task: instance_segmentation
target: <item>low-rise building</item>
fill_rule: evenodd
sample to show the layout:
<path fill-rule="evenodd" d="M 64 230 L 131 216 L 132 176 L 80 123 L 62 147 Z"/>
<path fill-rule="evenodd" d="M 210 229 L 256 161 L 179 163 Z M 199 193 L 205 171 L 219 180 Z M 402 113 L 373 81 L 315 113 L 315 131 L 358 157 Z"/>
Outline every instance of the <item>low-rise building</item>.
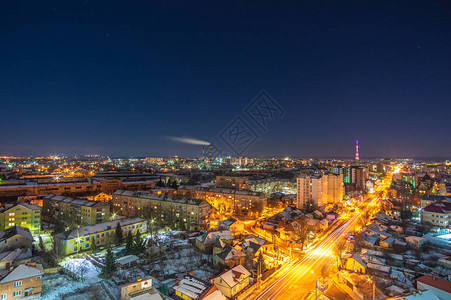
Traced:
<path fill-rule="evenodd" d="M 451 282 L 431 275 L 425 275 L 417 279 L 417 289 L 422 290 L 428 290 L 432 292 L 439 298 L 443 300 L 447 299 L 451 299 Z"/>
<path fill-rule="evenodd" d="M 20 248 L 32 248 L 33 238 L 28 228 L 17 226 L 12 227 L 0 232 L 0 252 L 8 251 Z"/>
<path fill-rule="evenodd" d="M 361 256 L 360 254 L 356 253 L 354 253 L 353 256 L 346 259 L 346 263 L 345 266 L 346 270 L 357 272 L 362 274 L 366 274 L 367 270 L 367 264 Z"/>
<path fill-rule="evenodd" d="M 234 239 L 229 230 L 221 230 L 219 231 L 210 231 L 203 234 L 197 237 L 195 242 L 197 248 L 203 251 L 210 251 L 217 240 L 218 239 L 219 239 L 223 241 L 231 241 Z"/>
<path fill-rule="evenodd" d="M 438 201 L 440 202 L 435 202 L 427 206 L 423 209 L 421 219 L 422 217 L 422 222 L 427 222 L 435 226 L 442 227 L 447 227 L 450 225 L 451 213 L 451 202 L 445 201 Z"/>
<path fill-rule="evenodd" d="M 32 257 L 32 252 L 31 248 L 28 248 L 22 249 L 17 248 L 13 250 L 0 253 L 0 270 L 4 270 L 13 267 L 30 262 Z"/>
<path fill-rule="evenodd" d="M 229 230 L 233 236 L 235 236 L 243 233 L 244 231 L 244 223 L 233 218 L 228 218 L 230 219 L 223 220 L 218 222 L 218 225 L 219 229 L 224 230 Z"/>
<path fill-rule="evenodd" d="M 180 281 L 178 285 L 174 286 L 175 294 L 179 297 L 186 300 L 198 300 L 205 299 L 214 292 L 218 290 L 215 285 L 207 281 L 202 280 L 191 275 L 187 275 Z"/>
<path fill-rule="evenodd" d="M 228 298 L 232 298 L 250 285 L 251 274 L 246 268 L 241 265 L 238 265 L 216 277 L 212 280 L 215 286 Z"/>
<path fill-rule="evenodd" d="M 42 286 L 42 277 L 44 273 L 41 265 L 34 264 L 30 265 L 23 264 L 14 268 L 0 271 L 0 299 L 33 299 L 41 296 Z"/>
<path fill-rule="evenodd" d="M 239 250 L 228 245 L 223 248 L 222 252 L 219 253 L 214 256 L 213 259 L 214 264 L 217 265 L 219 264 L 231 268 L 235 266 L 243 264 L 245 259 L 246 254 Z"/>
<path fill-rule="evenodd" d="M 59 222 L 63 222 L 63 224 L 71 228 L 79 226 L 87 226 L 109 221 L 110 217 L 110 207 L 109 203 L 69 197 L 51 194 L 43 198 L 43 205 L 42 216 L 44 220 L 52 223 Z"/>
<path fill-rule="evenodd" d="M 427 241 L 427 239 L 425 238 L 414 236 L 409 236 L 405 238 L 408 243 L 416 247 L 422 247 Z"/>
<path fill-rule="evenodd" d="M 126 218 L 108 222 L 100 223 L 95 225 L 82 227 L 74 229 L 66 233 L 60 233 L 55 236 L 56 239 L 60 248 L 60 253 L 64 255 L 68 255 L 88 250 L 92 247 L 92 243 L 95 243 L 98 247 L 103 246 L 114 239 L 115 231 L 118 223 L 121 228 L 124 239 L 130 231 L 133 236 L 139 231 L 142 232 L 146 232 L 146 220 L 135 217 L 133 218 Z"/>
<path fill-rule="evenodd" d="M 16 204 L 9 204 L 4 207 L 0 208 L 0 230 L 2 230 L 17 226 L 28 228 L 33 235 L 37 235 L 40 233 L 41 221 L 41 207 L 32 204 L 26 203 L 18 203 Z"/>
<path fill-rule="evenodd" d="M 121 291 L 121 300 L 161 300 L 163 299 L 160 295 L 158 291 L 153 287 L 152 282 L 153 277 L 141 279 L 121 285 L 119 287 Z"/>

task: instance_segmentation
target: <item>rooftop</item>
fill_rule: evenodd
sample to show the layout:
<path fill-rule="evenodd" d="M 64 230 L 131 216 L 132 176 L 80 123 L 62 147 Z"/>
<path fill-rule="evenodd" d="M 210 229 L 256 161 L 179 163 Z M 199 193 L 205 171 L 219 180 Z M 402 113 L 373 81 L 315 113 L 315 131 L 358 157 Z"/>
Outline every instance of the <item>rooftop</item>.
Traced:
<path fill-rule="evenodd" d="M 4 272 L 0 273 L 0 284 L 2 284 L 19 280 L 37 276 L 41 276 L 44 274 L 42 270 L 42 265 L 39 269 L 39 267 L 34 267 L 23 264 L 18 266 L 12 270 L 4 270 L 7 272 Z"/>
<path fill-rule="evenodd" d="M 200 199 L 184 197 L 180 197 L 170 196 L 163 194 L 159 194 L 161 195 L 151 193 L 143 192 L 138 192 L 123 190 L 116 190 L 113 195 L 120 196 L 125 196 L 139 198 L 154 200 L 161 201 L 165 201 L 185 204 L 192 205 L 208 204 L 208 202 L 204 200 Z"/>
<path fill-rule="evenodd" d="M 8 239 L 16 235 L 20 235 L 32 241 L 34 239 L 33 238 L 28 228 L 26 228 L 18 226 L 14 226 L 0 232 L 0 243 L 3 241 Z"/>
<path fill-rule="evenodd" d="M 77 237 L 81 237 L 86 235 L 90 235 L 108 230 L 115 229 L 119 223 L 121 227 L 135 224 L 146 221 L 144 219 L 136 217 L 126 218 L 113 221 L 105 222 L 90 226 L 86 226 L 71 230 L 67 233 L 61 233 L 57 235 L 58 237 L 66 240 L 71 239 Z"/>
<path fill-rule="evenodd" d="M 213 286 L 212 283 L 199 279 L 191 275 L 187 275 L 189 276 L 184 277 L 177 286 L 174 286 L 174 290 L 178 291 L 184 295 L 185 295 L 193 299 L 197 299 L 199 298 L 205 293 Z"/>
<path fill-rule="evenodd" d="M 51 194 L 46 196 L 45 195 L 44 199 L 51 200 L 57 202 L 71 203 L 71 204 L 75 205 L 92 207 L 96 205 L 108 205 L 103 202 L 87 200 L 87 199 L 74 198 L 61 195 L 57 195 Z"/>
<path fill-rule="evenodd" d="M 417 279 L 417 282 L 423 283 L 433 287 L 444 291 L 448 293 L 451 293 L 451 282 L 431 275 L 425 275 Z"/>

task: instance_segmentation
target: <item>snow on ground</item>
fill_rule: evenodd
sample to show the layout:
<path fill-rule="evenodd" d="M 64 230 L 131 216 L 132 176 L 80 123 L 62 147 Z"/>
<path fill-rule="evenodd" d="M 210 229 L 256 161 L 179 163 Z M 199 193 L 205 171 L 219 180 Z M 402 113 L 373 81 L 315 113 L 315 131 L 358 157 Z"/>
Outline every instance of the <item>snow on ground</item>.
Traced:
<path fill-rule="evenodd" d="M 56 274 L 46 275 L 43 277 L 42 290 L 42 297 L 37 299 L 43 300 L 47 300 L 62 299 L 64 296 L 74 292 L 80 289 L 88 287 L 90 285 L 87 283 L 82 283 L 74 280 L 66 274 L 60 274 Z"/>
<path fill-rule="evenodd" d="M 82 278 L 85 282 L 90 283 L 95 283 L 101 281 L 98 277 L 100 273 L 100 269 L 94 265 L 89 260 L 82 258 L 66 258 L 61 264 L 63 267 L 76 275 Z"/>

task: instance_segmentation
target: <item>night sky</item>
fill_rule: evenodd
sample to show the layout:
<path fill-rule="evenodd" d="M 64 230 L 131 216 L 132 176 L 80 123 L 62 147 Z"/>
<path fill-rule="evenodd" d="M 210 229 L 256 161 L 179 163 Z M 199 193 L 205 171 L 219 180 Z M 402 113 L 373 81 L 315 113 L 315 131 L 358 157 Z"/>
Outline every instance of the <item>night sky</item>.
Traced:
<path fill-rule="evenodd" d="M 451 6 L 449 1 L 348 1 L 308 1 L 316 4 L 290 4 L 284 1 L 62 1 L 0 1 L 0 89 L 1 109 L 0 154 L 98 154 L 140 156 L 200 155 L 201 146 L 180 143 L 166 137 L 187 137 L 218 142 L 218 136 L 236 117 L 241 117 L 260 137 L 242 154 L 264 156 L 353 157 L 355 138 L 360 140 L 361 157 L 451 157 Z M 267 123 L 266 133 L 245 116 L 244 109 L 264 89 L 283 110 L 284 115 Z"/>

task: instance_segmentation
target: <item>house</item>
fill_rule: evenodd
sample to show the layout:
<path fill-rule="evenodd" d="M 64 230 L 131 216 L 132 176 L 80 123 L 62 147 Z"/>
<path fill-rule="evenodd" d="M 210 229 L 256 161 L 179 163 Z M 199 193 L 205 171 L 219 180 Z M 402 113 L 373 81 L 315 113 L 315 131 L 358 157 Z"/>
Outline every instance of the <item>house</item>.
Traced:
<path fill-rule="evenodd" d="M 230 230 L 231 234 L 234 236 L 239 235 L 244 233 L 244 223 L 233 218 L 228 218 L 230 219 L 220 221 L 218 222 L 218 226 L 220 230 Z"/>
<path fill-rule="evenodd" d="M 432 292 L 439 298 L 443 300 L 447 299 L 451 299 L 451 282 L 431 275 L 425 275 L 417 279 L 417 289 L 422 290 L 428 290 Z"/>
<path fill-rule="evenodd" d="M 121 285 L 119 287 L 121 291 L 121 300 L 161 300 L 163 299 L 160 295 L 158 291 L 152 286 L 152 277 L 144 279 L 139 279 L 135 281 Z"/>
<path fill-rule="evenodd" d="M 381 265 L 379 264 L 367 263 L 368 270 L 370 271 L 370 274 L 376 274 L 387 277 L 388 276 L 390 275 L 391 271 L 391 267 L 389 266 Z"/>
<path fill-rule="evenodd" d="M 324 219 L 320 221 L 319 224 L 320 230 L 323 231 L 327 229 L 329 225 L 328 221 L 325 219 Z"/>
<path fill-rule="evenodd" d="M 27 299 L 37 298 L 41 296 L 42 286 L 42 277 L 44 274 L 42 265 L 30 264 L 31 265 L 22 264 L 12 269 L 4 270 L 0 271 L 0 299 L 14 299 L 28 297 Z"/>
<path fill-rule="evenodd" d="M 18 248 L 32 248 L 33 238 L 29 229 L 22 227 L 18 226 L 14 226 L 0 232 L 0 252 L 11 250 Z"/>
<path fill-rule="evenodd" d="M 389 248 L 393 247 L 394 243 L 395 243 L 395 239 L 393 237 L 389 237 L 385 239 L 380 241 L 379 244 L 381 246 L 385 248 Z"/>
<path fill-rule="evenodd" d="M 243 249 L 250 247 L 254 248 L 255 251 L 256 249 L 255 255 L 259 254 L 256 252 L 268 253 L 272 253 L 275 251 L 274 244 L 264 239 L 251 234 L 252 235 L 249 235 L 243 240 L 241 244 Z M 259 246 L 257 250 L 255 245 Z"/>
<path fill-rule="evenodd" d="M 367 264 L 363 259 L 360 254 L 356 253 L 354 253 L 353 256 L 347 259 L 346 262 L 345 266 L 346 270 L 352 271 L 360 273 L 365 274 L 367 270 Z"/>
<path fill-rule="evenodd" d="M 0 270 L 4 270 L 13 267 L 30 262 L 30 261 L 32 257 L 32 251 L 29 247 L 24 249 L 15 249 L 11 251 L 4 252 L 0 254 Z"/>
<path fill-rule="evenodd" d="M 197 248 L 203 251 L 208 251 L 212 249 L 215 243 L 218 238 L 222 240 L 228 241 L 232 241 L 234 239 L 232 235 L 231 234 L 230 230 L 223 230 L 219 231 L 210 231 L 203 234 L 197 237 L 195 242 Z"/>
<path fill-rule="evenodd" d="M 426 243 L 427 239 L 425 238 L 414 236 L 409 236 L 405 238 L 408 243 L 416 247 L 421 247 Z"/>
<path fill-rule="evenodd" d="M 237 265 L 243 264 L 246 254 L 241 251 L 234 248 L 230 246 L 226 246 L 221 253 L 216 254 L 213 259 L 214 259 L 214 263 L 215 265 L 219 264 L 230 267 L 233 267 Z"/>
<path fill-rule="evenodd" d="M 125 268 L 129 268 L 134 265 L 136 265 L 136 263 L 139 259 L 140 258 L 135 255 L 127 255 L 117 259 L 116 262 L 118 266 L 119 267 L 123 269 Z"/>
<path fill-rule="evenodd" d="M 440 258 L 438 264 L 445 267 L 446 268 L 447 268 L 451 269 L 451 256 L 448 256 Z"/>
<path fill-rule="evenodd" d="M 212 281 L 217 288 L 228 298 L 233 298 L 237 294 L 244 290 L 244 289 L 250 285 L 251 274 L 246 268 L 241 265 L 238 265 L 214 278 Z"/>
<path fill-rule="evenodd" d="M 222 252 L 224 248 L 227 244 L 218 237 L 217 238 L 214 244 L 213 245 L 213 254 L 212 252 L 213 257 L 217 254 L 218 254 Z"/>
<path fill-rule="evenodd" d="M 368 229 L 368 231 L 374 234 L 380 239 L 384 239 L 392 236 L 391 234 L 384 231 L 374 226 L 370 226 Z"/>
<path fill-rule="evenodd" d="M 215 291 L 203 298 L 203 300 L 227 300 L 227 299 L 222 293 L 220 290 L 215 290 Z"/>
<path fill-rule="evenodd" d="M 368 247 L 372 247 L 376 246 L 377 242 L 377 237 L 375 235 L 371 235 L 366 233 L 363 233 L 362 236 L 362 243 L 366 246 Z"/>
<path fill-rule="evenodd" d="M 186 275 L 179 283 L 179 284 L 173 287 L 175 291 L 176 296 L 186 300 L 196 300 L 205 299 L 216 291 L 218 290 L 215 285 L 209 282 L 202 280 L 191 275 Z M 172 298 L 178 300 L 180 298 Z"/>

